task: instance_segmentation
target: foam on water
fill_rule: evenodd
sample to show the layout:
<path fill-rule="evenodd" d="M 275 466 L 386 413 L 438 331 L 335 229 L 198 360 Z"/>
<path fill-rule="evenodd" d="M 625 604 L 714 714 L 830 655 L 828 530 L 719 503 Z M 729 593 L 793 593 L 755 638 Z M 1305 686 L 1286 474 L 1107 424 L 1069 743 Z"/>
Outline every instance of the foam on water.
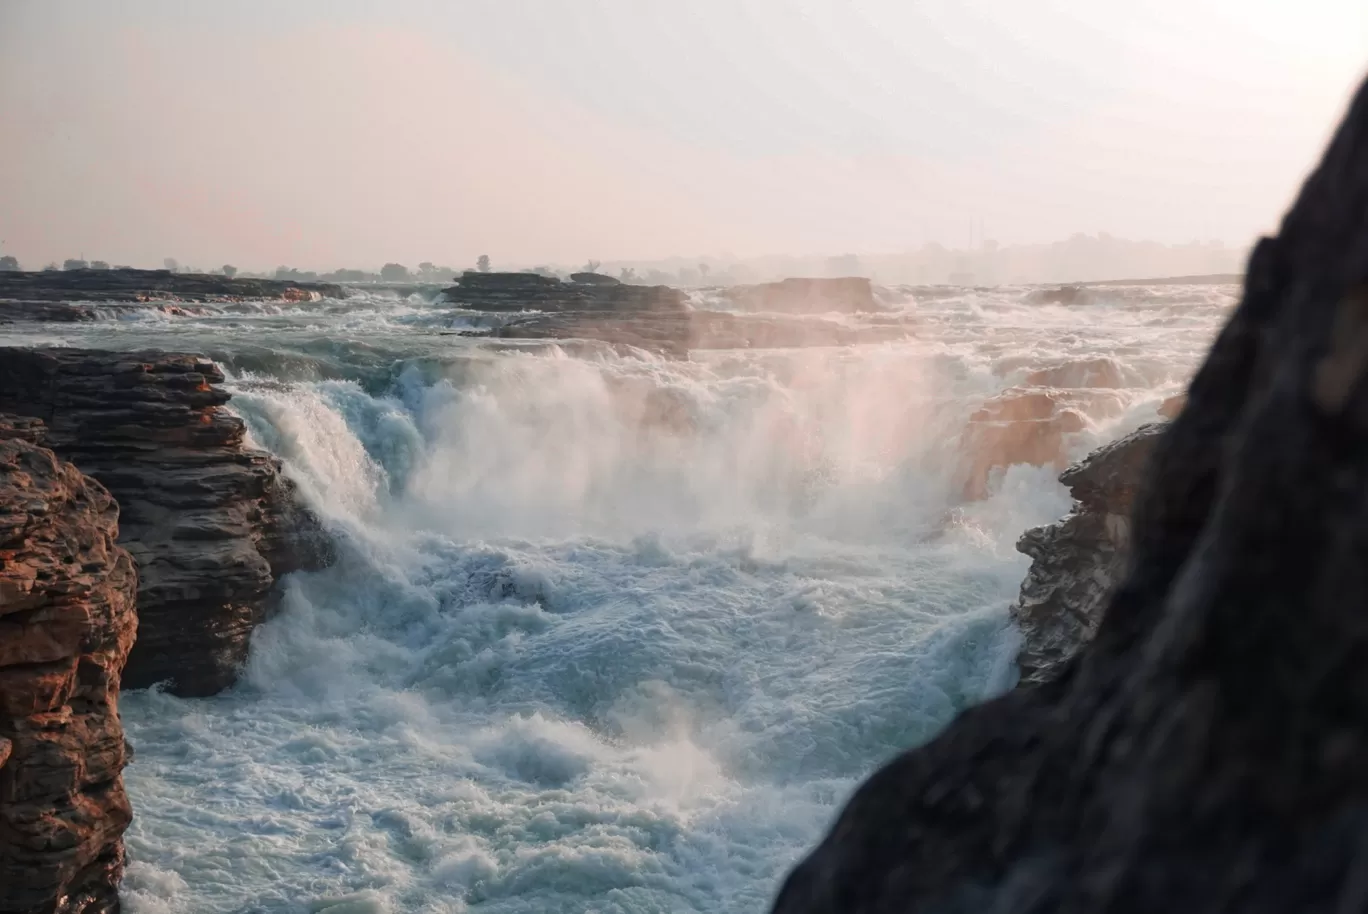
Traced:
<path fill-rule="evenodd" d="M 411 360 L 378 384 L 363 378 L 299 381 L 239 371 L 233 401 L 259 444 L 277 452 L 342 542 L 336 567 L 288 579 L 282 613 L 257 632 L 242 683 L 215 699 L 183 700 L 154 691 L 126 693 L 121 707 L 136 759 L 125 774 L 138 815 L 127 836 L 130 864 L 123 895 L 130 912 L 719 912 L 764 910 L 782 874 L 818 836 L 856 781 L 898 750 L 926 739 L 963 707 L 1011 685 L 1016 638 L 1005 613 L 1028 563 L 1012 547 L 1021 530 L 1063 514 L 1069 499 L 1050 469 L 1015 466 L 995 475 L 989 498 L 960 504 L 955 483 L 965 419 L 987 398 L 1041 365 L 1103 357 L 1116 360 L 1125 386 L 1072 444 L 1078 453 L 1152 416 L 1157 400 L 1178 387 L 1208 339 L 1223 301 L 1203 310 L 1198 331 L 1168 322 L 1166 304 L 1025 308 L 1005 295 L 973 293 L 915 306 L 925 332 L 910 342 L 832 350 L 710 354 L 682 362 L 642 358 L 571 359 L 555 348 L 494 354 L 463 343 L 460 357 Z"/>

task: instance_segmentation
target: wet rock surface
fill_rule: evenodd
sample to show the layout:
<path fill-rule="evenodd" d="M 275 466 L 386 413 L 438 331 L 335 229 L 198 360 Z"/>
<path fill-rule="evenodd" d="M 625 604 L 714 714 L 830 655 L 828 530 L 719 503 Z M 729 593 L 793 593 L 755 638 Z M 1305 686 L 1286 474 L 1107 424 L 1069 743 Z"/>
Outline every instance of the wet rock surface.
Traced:
<path fill-rule="evenodd" d="M 219 275 L 131 269 L 85 270 L 0 271 L 0 320 L 47 320 L 86 319 L 51 316 L 65 311 L 76 314 L 86 313 L 82 308 L 38 308 L 36 302 L 94 302 L 227 301 L 245 299 L 308 300 L 312 297 L 340 298 L 345 294 L 341 287 L 333 284 L 230 277 Z"/>
<path fill-rule="evenodd" d="M 223 408 L 231 395 L 217 386 L 224 377 L 214 364 L 197 356 L 66 349 L 36 350 L 0 348 L 0 410 L 41 419 L 47 427 L 47 446 L 110 489 L 122 511 L 120 544 L 131 553 L 139 568 L 138 611 L 141 630 L 124 675 L 124 687 L 137 688 L 163 682 L 180 695 L 208 695 L 232 684 L 248 650 L 250 633 L 272 610 L 274 581 L 290 571 L 321 567 L 331 561 L 331 544 L 313 516 L 299 504 L 275 457 L 244 446 L 244 422 Z"/>
<path fill-rule="evenodd" d="M 1131 509 L 1150 455 L 1166 425 L 1154 422 L 1098 450 L 1063 472 L 1060 478 L 1077 501 L 1073 510 L 1059 522 L 1025 531 L 1016 547 L 1033 560 L 1012 613 L 1024 639 L 1017 659 L 1023 684 L 1035 684 L 1056 678 L 1069 658 L 1095 634 L 1105 602 L 1120 581 L 1129 551 Z"/>
<path fill-rule="evenodd" d="M 121 777 L 127 754 L 117 703 L 122 671 L 138 628 L 134 604 L 137 576 L 131 556 L 115 544 L 119 510 L 106 489 L 38 444 L 44 433 L 41 424 L 0 414 L 0 912 L 15 914 L 94 914 L 119 910 L 117 891 L 124 865 L 122 835 L 132 816 Z"/>
<path fill-rule="evenodd" d="M 1368 90 L 1361 89 L 1318 169 L 1309 177 L 1276 238 L 1262 240 L 1252 253 L 1242 299 L 1190 386 L 1187 403 L 1156 443 L 1132 513 L 1130 566 L 1092 639 L 1049 683 L 1017 690 L 965 712 L 933 740 L 886 765 L 856 792 L 821 845 L 790 875 L 773 907 L 779 914 L 930 912 L 1339 912 L 1368 910 L 1368 628 L 1363 611 L 1368 602 L 1368 209 Z"/>

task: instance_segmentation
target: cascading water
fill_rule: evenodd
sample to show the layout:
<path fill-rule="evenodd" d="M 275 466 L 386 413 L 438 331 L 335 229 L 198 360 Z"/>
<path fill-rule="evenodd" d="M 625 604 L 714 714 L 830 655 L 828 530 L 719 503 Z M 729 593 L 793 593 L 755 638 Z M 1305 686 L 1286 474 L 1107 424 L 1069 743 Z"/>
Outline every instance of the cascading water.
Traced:
<path fill-rule="evenodd" d="M 961 293 L 916 304 L 916 339 L 845 348 L 701 353 L 686 361 L 602 352 L 572 359 L 557 345 L 499 349 L 438 333 L 457 321 L 422 303 L 357 300 L 40 332 L 69 343 L 208 350 L 233 371 L 234 404 L 258 444 L 277 453 L 341 542 L 336 567 L 290 578 L 281 614 L 258 631 L 242 683 L 214 699 L 184 700 L 153 691 L 126 693 L 121 707 L 136 758 L 125 774 L 138 816 L 128 834 L 127 909 L 137 912 L 735 912 L 764 910 L 784 870 L 814 841 L 856 781 L 893 753 L 928 738 L 958 710 L 1012 683 L 1015 637 L 1006 615 L 1028 562 L 1012 548 L 1020 531 L 1068 510 L 1053 468 L 1015 465 L 993 471 L 986 497 L 964 500 L 965 425 L 986 400 L 1051 368 L 1051 384 L 1099 385 L 1065 447 L 1074 456 L 1150 418 L 1205 347 L 1233 290 L 1179 288 L 1118 292 L 1097 305 L 1033 305 L 1021 291 Z"/>

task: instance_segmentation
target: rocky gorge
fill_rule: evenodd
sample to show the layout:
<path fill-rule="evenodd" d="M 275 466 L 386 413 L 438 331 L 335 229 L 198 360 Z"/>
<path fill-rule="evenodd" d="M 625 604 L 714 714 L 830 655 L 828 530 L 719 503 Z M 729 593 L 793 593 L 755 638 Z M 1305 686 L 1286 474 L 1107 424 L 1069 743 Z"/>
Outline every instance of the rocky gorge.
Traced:
<path fill-rule="evenodd" d="M 174 836 L 160 860 L 168 877 L 197 851 L 181 848 L 188 819 L 213 870 L 224 858 L 215 841 L 251 842 L 254 822 L 276 821 L 278 794 L 254 784 L 222 783 L 246 768 L 309 780 L 309 789 L 291 801 L 310 805 L 335 788 L 339 807 L 288 824 L 310 848 L 296 870 L 311 880 L 352 872 L 331 865 L 333 832 L 310 823 L 350 821 L 357 775 L 328 746 L 361 739 L 357 715 L 294 709 L 284 723 L 267 717 L 280 709 L 273 678 L 288 692 L 295 666 L 322 680 L 324 653 L 286 662 L 280 656 L 282 630 L 307 645 L 309 634 L 293 611 L 261 634 L 248 686 L 196 702 L 232 685 L 247 657 L 254 629 L 273 614 L 280 576 L 332 562 L 335 546 L 282 471 L 281 459 L 251 446 L 243 417 L 289 462 L 322 508 L 337 505 L 319 497 L 333 484 L 348 497 L 375 497 L 360 515 L 377 549 L 438 550 L 392 585 L 356 549 L 357 567 L 295 580 L 291 605 L 326 609 L 328 649 L 343 643 L 353 657 L 376 645 L 387 655 L 338 665 L 336 685 L 397 669 L 395 684 L 382 678 L 361 690 L 382 697 L 391 685 L 418 703 L 431 694 L 430 720 L 497 701 L 505 685 L 460 687 L 461 654 L 492 598 L 499 613 L 543 613 L 536 625 L 550 631 L 579 610 L 542 571 L 527 572 L 492 548 L 453 538 L 445 515 L 458 524 L 537 514 L 580 480 L 546 473 L 548 446 L 578 472 L 597 463 L 618 468 L 588 488 L 594 499 L 632 487 L 634 474 L 655 463 L 708 505 L 712 489 L 742 481 L 727 497 L 762 515 L 789 524 L 833 489 L 829 446 L 867 435 L 881 457 L 908 441 L 930 442 L 925 461 L 945 456 L 947 500 L 959 511 L 989 513 L 1007 472 L 1036 466 L 1060 469 L 1116 420 L 1123 428 L 1153 416 L 1154 405 L 1186 375 L 1165 374 L 1103 350 L 1017 357 L 1009 351 L 987 378 L 962 372 L 947 358 L 943 375 L 926 361 L 914 333 L 938 334 L 947 348 L 975 346 L 980 324 L 958 329 L 984 296 L 1015 309 L 1020 290 L 916 289 L 912 299 L 928 307 L 884 309 L 895 291 L 816 279 L 693 294 L 634 286 L 589 273 L 562 282 L 533 274 L 472 274 L 432 301 L 400 288 L 319 301 L 195 299 L 166 288 L 146 299 L 24 301 L 1 318 L 59 342 L 0 347 L 0 411 L 15 414 L 1 436 L 23 441 L 112 499 L 100 522 L 134 576 L 123 579 L 138 637 L 115 658 L 89 648 L 106 671 L 117 666 L 126 695 L 123 713 L 141 754 L 128 776 L 141 815 L 129 835 L 133 863 L 126 890 L 137 896 L 168 883 L 148 876 L 157 829 Z M 1133 538 L 1128 509 L 1162 426 L 1147 427 L 1063 472 L 1077 508 L 1057 524 L 1030 530 L 1019 546 L 1035 559 L 1013 613 L 1024 636 L 1021 691 L 1068 676 L 1069 657 L 1093 637 Z M 48 874 L 0 898 L 0 911 L 110 910 L 122 858 L 117 837 L 128 822 L 128 801 L 112 787 L 128 752 L 116 734 L 117 683 L 110 677 L 99 725 L 82 723 L 55 736 L 65 765 L 89 752 L 95 762 L 60 791 L 27 788 L 26 822 L 65 821 L 67 808 L 88 811 L 70 830 L 71 854 L 36 863 L 1 844 L 0 858 Z M 635 652 L 660 650 L 661 640 L 620 623 L 586 643 L 616 645 L 606 662 L 582 644 L 572 665 L 546 664 L 564 677 L 544 694 L 586 694 L 580 676 L 604 669 L 629 672 Z M 172 910 L 244 910 L 263 896 L 305 898 L 284 865 L 266 888 L 250 880 L 187 877 L 189 899 Z M 52 730 L 69 682 L 21 659 L 9 672 L 17 735 L 40 723 Z M 476 745 L 479 766 L 459 778 L 498 778 L 505 766 L 515 782 L 550 777 L 566 796 L 577 790 L 575 773 L 507 761 L 525 758 L 524 749 Z M 621 594 L 643 567 L 660 576 L 668 593 L 671 558 L 637 540 L 607 594 Z M 199 720 L 227 730 L 239 761 L 213 765 L 196 742 Z M 434 640 L 436 660 L 402 672 L 402 662 L 425 625 L 452 625 L 458 634 Z M 23 785 L 47 777 L 47 769 L 8 735 L 12 774 Z M 760 582 L 773 571 L 747 557 L 724 560 L 719 577 Z M 768 644 L 725 633 L 714 647 L 742 665 Z M 647 633 L 700 599 L 642 607 Z M 820 547 L 861 568 L 863 578 L 887 572 L 869 565 L 865 547 L 843 554 L 841 542 Z M 196 327 L 203 353 L 178 355 L 163 343 Z M 921 408 L 878 409 L 890 389 L 923 396 Z M 355 818 L 383 850 L 391 816 Z M 473 728 L 465 720 L 445 737 L 458 764 Z M 896 670 L 887 695 L 926 673 L 915 659 Z M 847 655 L 876 664 L 886 638 L 856 643 Z M 69 691 L 75 720 L 91 706 L 80 675 Z M 554 548 L 534 559 L 541 566 L 577 574 L 596 565 L 556 565 Z M 877 564 L 897 564 L 917 546 L 898 539 Z M 823 657 L 855 629 L 827 629 L 819 640 Z M 54 591 L 62 574 L 80 575 L 46 552 Z M 190 744 L 204 767 L 186 771 L 177 753 Z M 787 601 L 777 623 L 788 629 L 798 607 L 820 605 Z M 621 519 L 637 520 L 632 500 L 609 501 Z M 533 794 L 487 821 L 516 820 Z M 335 640 L 353 615 L 360 628 L 354 641 Z M 303 719 L 307 759 L 292 754 Z M 995 562 L 1026 523 L 1009 526 Z M 909 579 L 886 584 L 921 601 Z M 926 605 L 956 611 L 945 590 Z M 407 789 L 382 802 L 396 808 L 412 800 Z M 755 762 L 756 772 L 788 764 L 777 757 Z M 937 438 L 914 426 L 939 416 Z M 37 546 L 56 542 L 50 535 L 19 536 Z M 1036 303 L 1027 302 L 1020 319 L 1034 324 Z M 867 704 L 851 733 L 866 733 Z M 10 486 L 15 504 L 38 500 Z M 526 527 L 526 539 L 545 535 L 540 523 Z M 277 727 L 282 747 L 261 741 Z M 193 890 L 228 892 L 208 902 Z M 698 666 L 700 684 L 720 675 Z M 893 638 L 918 651 L 917 636 Z M 914 565 L 897 566 L 900 576 L 918 574 Z"/>
<path fill-rule="evenodd" d="M 0 912 L 91 912 L 116 910 L 123 855 L 119 837 L 131 815 L 119 775 L 127 756 L 117 709 L 118 689 L 159 684 L 181 695 L 209 695 L 231 685 L 246 656 L 251 630 L 264 619 L 276 599 L 275 580 L 292 570 L 324 567 L 331 559 L 331 545 L 314 516 L 299 504 L 275 457 L 245 446 L 243 422 L 221 408 L 228 400 L 218 368 L 202 358 L 182 355 L 9 348 L 0 356 Z"/>

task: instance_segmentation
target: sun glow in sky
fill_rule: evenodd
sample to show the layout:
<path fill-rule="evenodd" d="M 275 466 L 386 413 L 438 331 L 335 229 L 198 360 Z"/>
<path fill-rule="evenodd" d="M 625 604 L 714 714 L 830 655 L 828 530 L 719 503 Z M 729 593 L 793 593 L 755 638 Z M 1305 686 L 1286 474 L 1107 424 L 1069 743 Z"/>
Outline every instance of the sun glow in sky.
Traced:
<path fill-rule="evenodd" d="M 971 220 L 1003 243 L 1049 241 L 1081 231 L 1173 242 L 1215 238 L 1237 246 L 1272 228 L 1368 64 L 1368 5 L 1358 0 L 696 0 L 500 0 L 203 4 L 153 0 L 112 4 L 5 0 L 0 9 L 0 250 L 34 264 L 77 254 L 151 266 L 172 255 L 183 262 L 324 268 L 426 260 L 464 264 L 484 252 L 503 264 L 688 255 L 896 251 L 933 241 L 962 246 Z"/>

